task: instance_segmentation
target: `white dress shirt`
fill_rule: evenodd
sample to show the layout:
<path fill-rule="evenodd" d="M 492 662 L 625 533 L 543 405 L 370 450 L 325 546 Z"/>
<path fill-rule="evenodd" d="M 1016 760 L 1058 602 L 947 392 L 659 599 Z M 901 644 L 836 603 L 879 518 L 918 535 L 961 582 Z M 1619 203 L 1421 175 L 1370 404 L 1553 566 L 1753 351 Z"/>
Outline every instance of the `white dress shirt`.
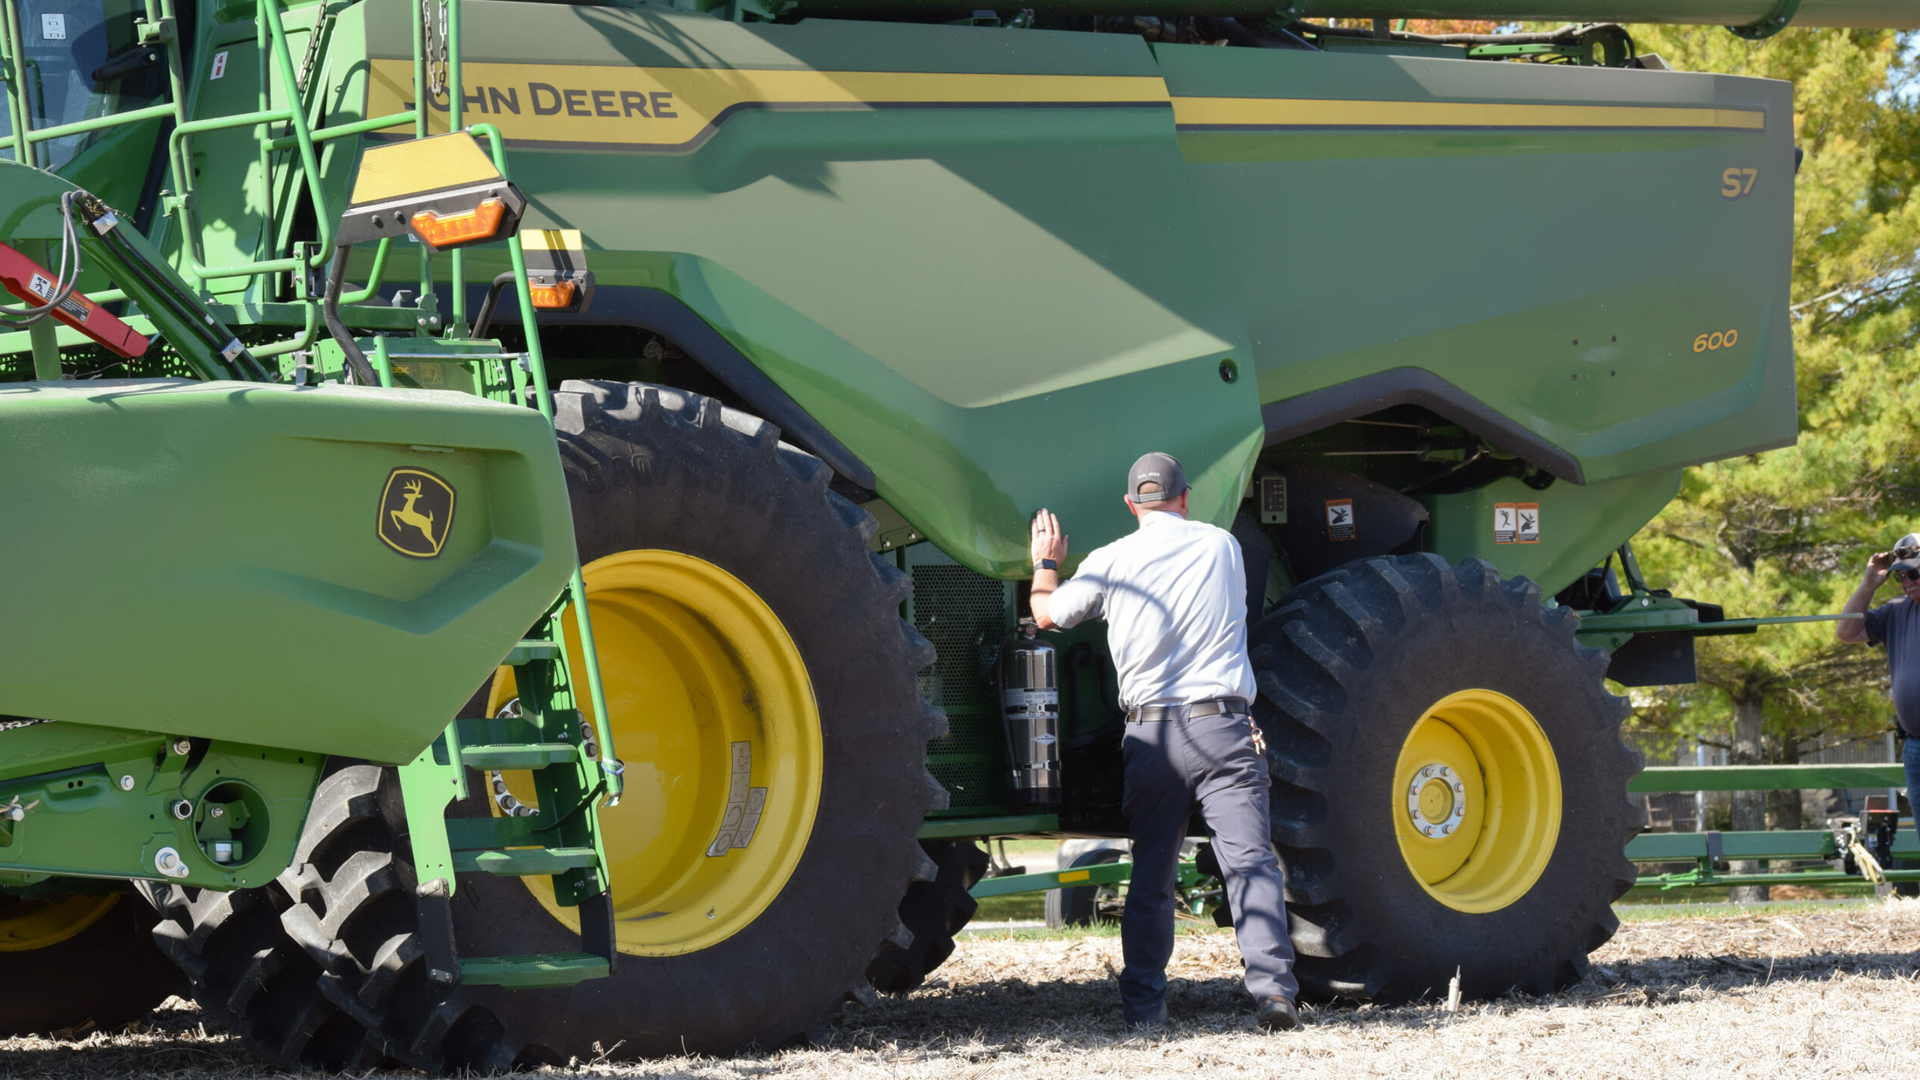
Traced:
<path fill-rule="evenodd" d="M 1255 677 L 1247 656 L 1245 570 L 1240 546 L 1230 533 L 1210 524 L 1189 521 L 1176 514 L 1154 511 L 1142 515 L 1136 532 L 1090 552 L 1075 573 L 1046 601 L 1049 620 L 1068 629 L 1091 617 L 1107 621 L 1109 647 L 1118 675 L 1121 702 L 1125 707 L 1182 704 L 1224 697 L 1241 697 L 1251 702 L 1256 694 Z"/>

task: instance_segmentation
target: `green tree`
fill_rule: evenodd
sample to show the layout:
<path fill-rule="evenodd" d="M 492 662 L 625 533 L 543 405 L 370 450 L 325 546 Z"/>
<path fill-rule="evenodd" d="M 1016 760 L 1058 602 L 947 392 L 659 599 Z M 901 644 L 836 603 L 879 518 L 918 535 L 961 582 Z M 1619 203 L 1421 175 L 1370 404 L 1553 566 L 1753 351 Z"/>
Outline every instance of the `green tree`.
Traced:
<path fill-rule="evenodd" d="M 1920 295 L 1920 202 L 1910 198 L 1920 164 L 1920 105 L 1915 102 L 1916 61 L 1910 36 L 1892 32 L 1790 29 L 1761 43 L 1748 42 L 1717 28 L 1635 27 L 1640 52 L 1655 52 L 1677 69 L 1786 79 L 1796 84 L 1795 142 L 1806 154 L 1797 177 L 1792 292 L 1800 415 L 1799 442 L 1792 448 L 1688 469 L 1679 497 L 1635 539 L 1636 553 L 1653 583 L 1725 605 L 1730 617 L 1836 612 L 1856 584 L 1866 556 L 1910 529 L 1920 488 L 1920 430 L 1914 397 L 1920 371 L 1916 318 Z M 1700 685 L 1637 693 L 1636 726 L 1650 738 L 1692 737 L 1727 748 L 1734 763 L 1792 763 L 1813 746 L 1876 734 L 1889 722 L 1882 653 L 1836 642 L 1829 624 L 1810 624 L 1698 641 Z M 1799 826 L 1798 792 L 1735 795 L 1733 829 Z"/>

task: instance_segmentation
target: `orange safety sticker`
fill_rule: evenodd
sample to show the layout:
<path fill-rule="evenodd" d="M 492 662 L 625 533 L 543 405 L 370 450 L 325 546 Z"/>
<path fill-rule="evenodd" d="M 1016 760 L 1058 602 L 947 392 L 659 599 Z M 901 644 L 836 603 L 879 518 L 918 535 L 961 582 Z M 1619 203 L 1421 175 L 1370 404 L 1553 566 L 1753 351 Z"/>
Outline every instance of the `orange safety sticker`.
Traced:
<path fill-rule="evenodd" d="M 1334 541 L 1353 540 L 1356 536 L 1356 523 L 1352 498 L 1326 500 L 1325 507 L 1328 535 L 1329 540 Z"/>

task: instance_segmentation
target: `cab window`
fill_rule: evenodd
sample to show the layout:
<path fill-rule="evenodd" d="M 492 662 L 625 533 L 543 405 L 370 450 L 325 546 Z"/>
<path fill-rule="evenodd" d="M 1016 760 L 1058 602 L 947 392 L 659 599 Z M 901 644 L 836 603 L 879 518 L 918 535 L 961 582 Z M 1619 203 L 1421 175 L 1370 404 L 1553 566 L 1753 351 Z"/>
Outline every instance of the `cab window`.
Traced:
<path fill-rule="evenodd" d="M 15 3 L 20 31 L 18 85 L 30 130 L 42 130 L 155 104 L 165 86 L 165 52 L 160 46 L 141 47 L 134 20 L 145 8 L 135 0 L 0 0 Z M 31 148 L 31 163 L 47 169 L 60 169 L 99 136 L 98 132 L 69 135 L 41 142 Z M 12 137 L 13 107 L 0 111 L 0 135 Z M 9 142 L 0 153 L 11 160 L 14 148 Z"/>

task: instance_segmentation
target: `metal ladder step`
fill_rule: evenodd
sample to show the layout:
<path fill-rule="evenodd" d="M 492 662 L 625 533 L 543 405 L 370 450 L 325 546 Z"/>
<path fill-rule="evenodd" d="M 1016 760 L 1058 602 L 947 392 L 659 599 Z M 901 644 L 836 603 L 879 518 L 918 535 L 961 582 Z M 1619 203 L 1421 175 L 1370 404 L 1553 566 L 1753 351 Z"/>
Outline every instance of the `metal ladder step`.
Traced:
<path fill-rule="evenodd" d="M 604 957 L 582 952 L 514 956 L 461 958 L 461 982 L 468 985 L 494 985 L 512 988 L 526 988 L 570 985 L 588 979 L 607 977 L 610 973 L 610 962 Z"/>
<path fill-rule="evenodd" d="M 579 750 L 571 743 L 539 743 L 462 746 L 460 750 L 461 763 L 480 770 L 532 769 L 572 762 Z"/>
<path fill-rule="evenodd" d="M 586 847 L 562 848 L 518 848 L 502 850 L 465 850 L 452 852 L 453 867 L 457 873 L 483 872 L 499 876 L 556 875 L 572 869 L 597 867 L 597 858 L 594 849 Z"/>
<path fill-rule="evenodd" d="M 512 666 L 519 666 L 538 661 L 556 660 L 560 654 L 559 646 L 555 642 L 538 639 L 526 639 L 519 642 L 510 652 L 503 663 Z"/>

